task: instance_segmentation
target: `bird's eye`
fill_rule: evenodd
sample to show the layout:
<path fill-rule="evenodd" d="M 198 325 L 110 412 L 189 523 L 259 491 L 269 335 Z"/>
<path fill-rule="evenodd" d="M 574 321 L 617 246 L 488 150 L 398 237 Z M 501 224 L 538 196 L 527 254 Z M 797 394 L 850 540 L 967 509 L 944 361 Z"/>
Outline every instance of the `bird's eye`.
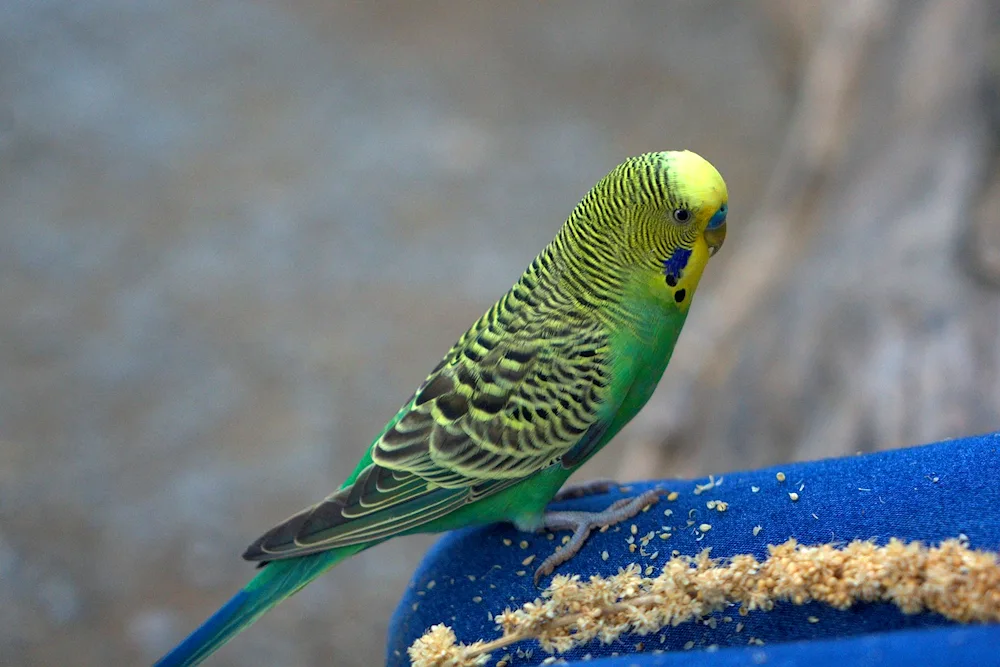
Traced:
<path fill-rule="evenodd" d="M 683 208 L 678 208 L 673 211 L 672 216 L 677 223 L 684 224 L 690 221 L 692 217 L 691 211 Z"/>

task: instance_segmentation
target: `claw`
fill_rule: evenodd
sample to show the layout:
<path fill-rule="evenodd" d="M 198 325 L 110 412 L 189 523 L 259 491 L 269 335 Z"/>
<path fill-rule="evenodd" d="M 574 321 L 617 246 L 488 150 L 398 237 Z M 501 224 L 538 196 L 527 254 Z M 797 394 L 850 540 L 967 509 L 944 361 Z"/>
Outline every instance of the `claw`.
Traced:
<path fill-rule="evenodd" d="M 550 530 L 572 530 L 573 534 L 570 540 L 561 551 L 556 551 L 543 561 L 534 573 L 534 582 L 537 587 L 539 580 L 550 574 L 560 565 L 574 557 L 580 550 L 592 530 L 614 525 L 635 516 L 647 506 L 656 503 L 667 491 L 659 489 L 652 489 L 636 497 L 619 500 L 600 512 L 565 511 L 547 512 L 543 518 L 543 528 Z"/>

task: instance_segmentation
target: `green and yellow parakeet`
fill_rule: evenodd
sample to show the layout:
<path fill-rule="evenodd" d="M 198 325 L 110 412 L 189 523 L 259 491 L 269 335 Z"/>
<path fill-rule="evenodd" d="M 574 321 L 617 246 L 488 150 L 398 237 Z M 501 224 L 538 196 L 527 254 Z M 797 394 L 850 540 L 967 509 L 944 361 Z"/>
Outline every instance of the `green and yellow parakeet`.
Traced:
<path fill-rule="evenodd" d="M 544 511 L 569 476 L 607 443 L 646 403 L 667 366 L 707 260 L 722 245 L 726 232 L 728 188 L 717 170 L 699 155 L 687 151 L 651 153 L 628 159 L 610 172 L 579 203 L 550 244 L 544 248 L 510 290 L 463 335 L 376 438 L 346 481 L 331 495 L 264 534 L 247 548 L 243 558 L 265 564 L 252 581 L 158 664 L 192 665 L 200 662 L 269 609 L 342 560 L 390 538 L 411 533 L 444 531 L 471 525 L 507 521 L 523 530 L 574 529 L 574 538 L 567 548 L 545 561 L 537 574 L 546 574 L 577 551 L 591 528 L 616 523 L 656 500 L 647 494 L 595 514 Z"/>

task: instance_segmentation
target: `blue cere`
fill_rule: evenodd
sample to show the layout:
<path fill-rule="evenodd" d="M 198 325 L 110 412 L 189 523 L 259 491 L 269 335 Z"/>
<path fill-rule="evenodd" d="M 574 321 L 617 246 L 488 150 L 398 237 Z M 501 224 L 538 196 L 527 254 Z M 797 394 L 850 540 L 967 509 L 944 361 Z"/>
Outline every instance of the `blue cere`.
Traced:
<path fill-rule="evenodd" d="M 710 220 L 707 226 L 707 229 L 715 229 L 725 223 L 728 211 L 728 204 L 723 204 Z"/>

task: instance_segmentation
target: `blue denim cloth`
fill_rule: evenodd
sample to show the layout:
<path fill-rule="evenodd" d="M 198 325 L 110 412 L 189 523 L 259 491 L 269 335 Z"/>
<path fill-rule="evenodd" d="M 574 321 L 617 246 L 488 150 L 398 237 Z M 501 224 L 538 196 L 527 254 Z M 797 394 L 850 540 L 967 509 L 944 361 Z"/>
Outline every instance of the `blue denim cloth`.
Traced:
<path fill-rule="evenodd" d="M 749 552 L 764 560 L 768 546 L 794 538 L 806 545 L 873 538 L 882 545 L 891 537 L 935 543 L 964 534 L 973 548 L 1000 551 L 1000 432 L 925 446 L 723 475 L 722 485 L 695 496 L 693 490 L 707 479 L 633 483 L 627 493 L 613 492 L 555 504 L 551 508 L 600 511 L 616 500 L 655 486 L 680 492 L 676 501 L 661 500 L 648 511 L 603 533 L 592 533 L 579 555 L 556 572 L 611 575 L 630 561 L 659 567 L 674 551 L 691 556 L 710 546 L 714 558 Z M 889 604 L 859 605 L 842 612 L 816 602 L 801 606 L 780 603 L 771 611 L 740 616 L 734 608 L 713 615 L 715 622 L 690 622 L 646 636 L 628 635 L 609 645 L 595 641 L 560 656 L 573 663 L 590 653 L 592 665 L 805 665 L 819 667 L 826 665 L 1000 665 L 1000 625 L 959 626 L 935 614 L 905 615 Z M 550 541 L 545 534 L 524 534 L 505 524 L 451 532 L 437 543 L 419 567 L 390 624 L 387 665 L 409 665 L 405 649 L 432 624 L 450 624 L 461 642 L 497 638 L 500 633 L 488 614 L 519 606 L 540 594 L 531 581 L 534 568 L 552 552 L 563 532 Z M 534 642 L 525 642 L 493 654 L 490 665 L 507 653 L 516 654 L 510 666 L 536 665 L 549 656 Z M 626 540 L 634 523 L 638 537 L 657 531 L 645 552 L 660 551 L 656 560 L 629 552 Z M 709 499 L 728 502 L 725 513 L 706 508 Z M 663 525 L 674 527 L 671 538 L 660 540 Z M 712 530 L 701 534 L 693 529 L 708 522 Z M 764 645 L 747 645 L 751 637 L 763 640 Z M 785 472 L 785 482 L 777 482 L 776 472 Z M 798 502 L 790 500 L 789 492 L 798 492 Z M 657 650 L 678 652 L 671 654 L 651 654 Z"/>

